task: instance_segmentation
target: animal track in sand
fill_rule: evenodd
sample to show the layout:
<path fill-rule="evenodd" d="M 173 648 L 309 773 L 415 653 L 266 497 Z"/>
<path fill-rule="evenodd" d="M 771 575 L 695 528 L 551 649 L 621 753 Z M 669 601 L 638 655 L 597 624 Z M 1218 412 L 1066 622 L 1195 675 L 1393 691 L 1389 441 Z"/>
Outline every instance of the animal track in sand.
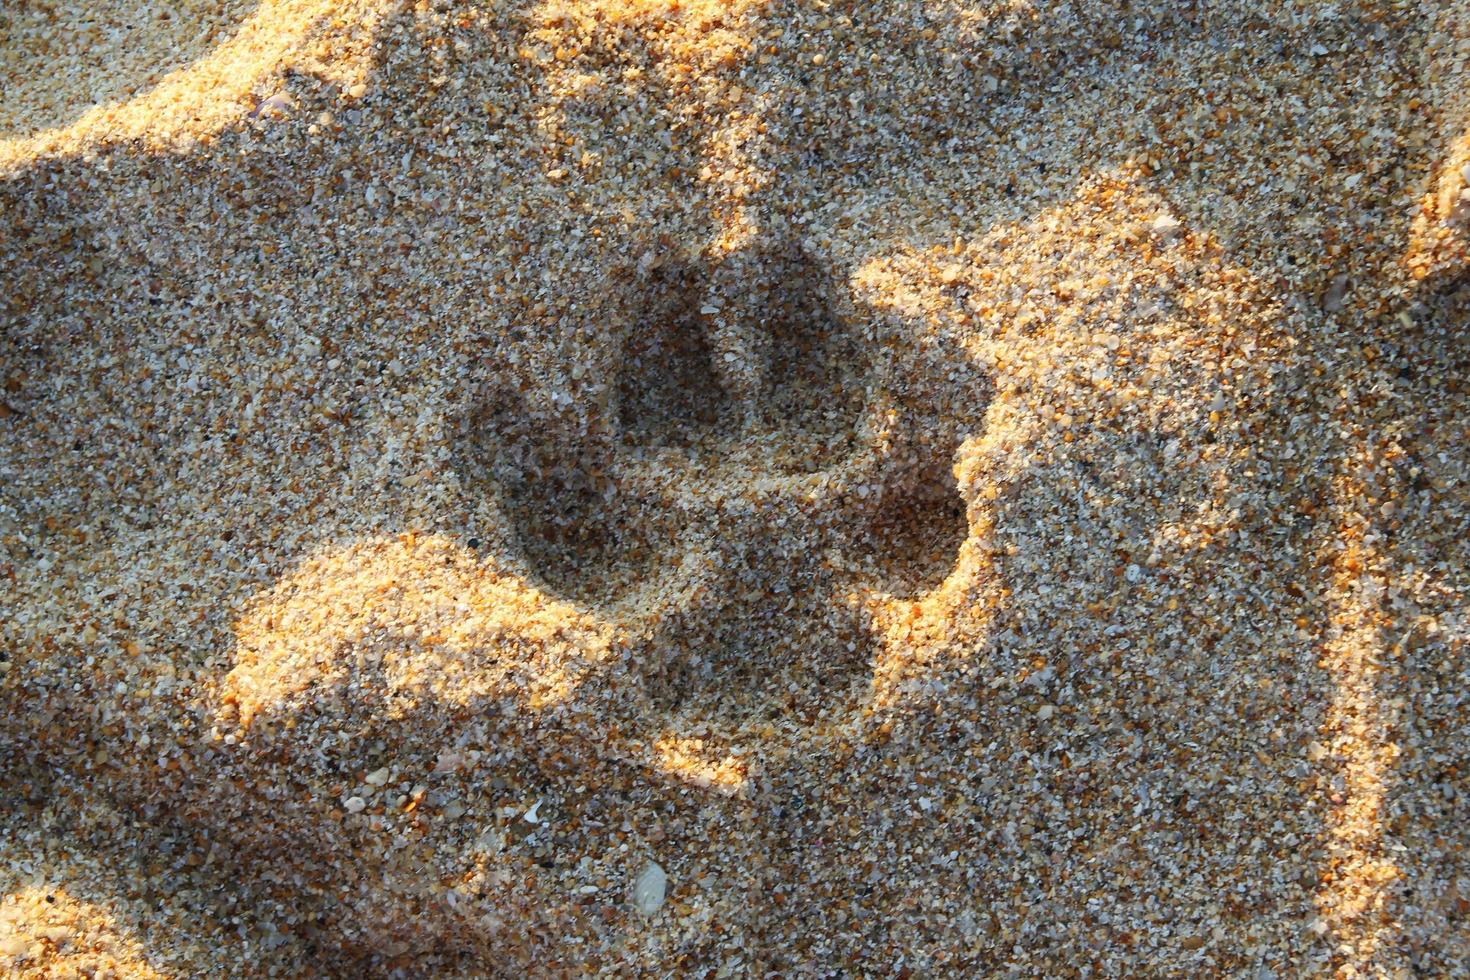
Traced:
<path fill-rule="evenodd" d="M 778 243 L 737 253 L 717 263 L 678 259 L 643 271 L 622 308 L 628 310 L 605 362 L 610 377 L 588 415 L 573 423 L 532 417 L 512 403 L 490 417 L 490 469 L 528 569 L 559 595 L 596 608 L 624 631 L 656 708 L 738 723 L 794 716 L 804 722 L 859 693 L 873 656 L 864 596 L 913 596 L 932 590 L 950 574 L 967 531 L 965 508 L 950 471 L 956 440 L 933 427 L 913 426 L 890 392 L 894 380 L 870 353 L 883 348 L 880 329 L 812 259 L 793 246 Z"/>

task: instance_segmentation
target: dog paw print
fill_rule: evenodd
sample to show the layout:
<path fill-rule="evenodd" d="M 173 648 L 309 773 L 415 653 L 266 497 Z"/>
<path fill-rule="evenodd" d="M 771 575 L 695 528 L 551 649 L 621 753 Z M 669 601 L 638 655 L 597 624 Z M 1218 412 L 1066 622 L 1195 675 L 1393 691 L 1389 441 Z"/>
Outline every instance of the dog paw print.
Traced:
<path fill-rule="evenodd" d="M 932 590 L 952 571 L 967 530 L 965 508 L 950 471 L 956 439 L 938 412 L 929 417 L 906 396 L 904 370 L 873 355 L 893 347 L 880 320 L 857 309 L 845 289 L 798 248 L 780 243 L 746 250 L 713 264 L 695 259 L 645 260 L 623 303 L 615 338 L 598 368 L 609 379 L 584 412 L 539 417 L 517 402 L 505 403 L 487 428 L 495 435 L 489 466 L 518 549 L 534 577 L 563 597 L 592 607 L 621 626 L 655 709 L 738 724 L 792 717 L 807 720 L 861 693 L 874 648 L 862 600 L 871 595 L 911 596 Z"/>

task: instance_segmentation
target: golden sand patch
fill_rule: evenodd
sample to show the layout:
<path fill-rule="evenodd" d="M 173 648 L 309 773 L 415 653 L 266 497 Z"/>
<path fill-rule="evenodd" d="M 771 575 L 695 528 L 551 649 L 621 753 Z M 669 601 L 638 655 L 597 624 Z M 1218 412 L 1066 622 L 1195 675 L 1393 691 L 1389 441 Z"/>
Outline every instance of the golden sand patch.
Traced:
<path fill-rule="evenodd" d="M 0 967 L 12 978 L 70 978 L 162 980 L 170 975 L 154 969 L 142 955 L 138 942 L 119 935 L 106 908 L 77 899 L 62 888 L 27 887 L 0 896 Z"/>
<path fill-rule="evenodd" d="M 7 880 L 26 940 L 53 926 L 28 890 L 60 882 L 155 966 L 188 975 L 719 975 L 829 973 L 904 975 L 1453 975 L 1466 960 L 1466 628 L 1465 289 L 1458 276 L 1464 119 L 1461 5 L 1082 3 L 564 3 L 444 0 L 337 7 L 285 1 L 200 9 L 198 35 L 119 2 L 86 16 L 132 25 L 97 49 L 104 70 L 53 86 L 19 68 L 0 188 L 0 771 Z M 82 8 L 27 6 L 74 18 L 0 43 L 29 66 L 45 47 L 81 65 Z"/>
<path fill-rule="evenodd" d="M 245 729 L 261 711 L 277 711 L 296 698 L 316 699 L 334 685 L 366 683 L 375 676 L 383 698 L 402 693 L 409 701 L 399 709 L 411 716 L 413 697 L 465 704 L 511 683 L 507 675 L 522 675 L 521 690 L 529 708 L 539 709 L 570 697 L 571 676 L 555 660 L 608 644 L 593 620 L 509 575 L 495 573 L 461 551 L 454 542 L 430 536 L 404 535 L 400 540 L 351 546 L 311 560 L 260 600 L 236 627 L 240 653 L 223 686 L 223 702 L 234 707 Z"/>
<path fill-rule="evenodd" d="M 5 12 L 6 25 L 0 32 L 0 68 L 6 81 L 4 105 L 0 109 L 0 166 L 11 167 L 37 156 L 68 152 L 102 142 L 141 140 L 160 148 L 186 146 L 260 112 L 285 113 L 292 103 L 277 87 L 284 70 L 297 69 L 348 90 L 361 83 L 368 66 L 361 59 L 383 6 L 371 2 L 329 3 L 318 0 L 179 0 L 161 4 L 47 2 L 21 5 Z"/>

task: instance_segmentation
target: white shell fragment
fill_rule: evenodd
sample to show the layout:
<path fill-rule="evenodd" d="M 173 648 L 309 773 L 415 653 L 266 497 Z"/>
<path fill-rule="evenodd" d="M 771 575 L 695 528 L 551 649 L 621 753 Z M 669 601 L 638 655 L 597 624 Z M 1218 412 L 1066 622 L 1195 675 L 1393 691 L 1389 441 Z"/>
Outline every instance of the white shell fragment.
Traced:
<path fill-rule="evenodd" d="M 649 861 L 640 872 L 634 884 L 632 899 L 634 905 L 640 913 L 646 916 L 653 916 L 663 905 L 666 897 L 667 877 L 663 869 L 655 862 Z"/>

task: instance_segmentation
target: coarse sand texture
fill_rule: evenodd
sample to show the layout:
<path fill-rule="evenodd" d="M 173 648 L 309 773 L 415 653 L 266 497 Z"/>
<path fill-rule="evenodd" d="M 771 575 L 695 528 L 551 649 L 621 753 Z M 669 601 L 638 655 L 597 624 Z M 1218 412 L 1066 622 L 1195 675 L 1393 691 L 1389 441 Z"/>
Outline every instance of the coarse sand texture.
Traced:
<path fill-rule="evenodd" d="M 0 977 L 1470 977 L 1470 3 L 892 0 L 23 0 L 0 4 Z"/>

